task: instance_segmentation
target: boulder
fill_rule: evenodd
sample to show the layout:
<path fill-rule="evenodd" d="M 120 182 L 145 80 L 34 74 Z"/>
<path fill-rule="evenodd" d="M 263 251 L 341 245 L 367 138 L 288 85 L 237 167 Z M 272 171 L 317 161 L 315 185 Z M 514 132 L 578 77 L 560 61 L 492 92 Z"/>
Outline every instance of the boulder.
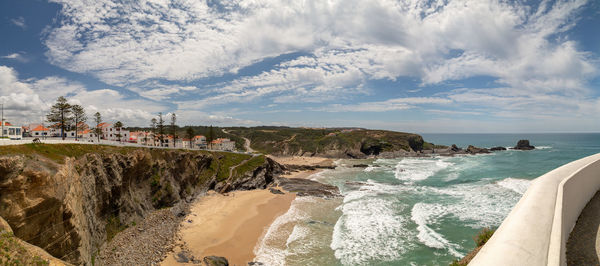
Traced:
<path fill-rule="evenodd" d="M 493 151 L 500 151 L 507 150 L 506 148 L 501 146 L 496 146 L 498 147 L 494 147 L 489 150 Z"/>
<path fill-rule="evenodd" d="M 12 234 L 13 232 L 11 227 L 1 216 L 0 218 L 0 232 L 3 231 L 5 231 Z"/>
<path fill-rule="evenodd" d="M 469 145 L 467 149 L 466 150 L 468 153 L 473 154 L 490 153 L 490 151 L 489 150 L 485 148 L 481 148 L 473 146 L 474 145 Z"/>
<path fill-rule="evenodd" d="M 366 164 L 354 164 L 353 167 L 358 168 L 366 168 L 370 165 Z"/>
<path fill-rule="evenodd" d="M 228 266 L 229 264 L 226 258 L 217 256 L 207 256 L 203 258 L 204 265 L 207 266 Z"/>
<path fill-rule="evenodd" d="M 273 194 L 284 194 L 281 190 L 274 188 L 269 188 L 269 191 Z"/>
<path fill-rule="evenodd" d="M 530 145 L 529 140 L 519 140 L 517 144 L 514 148 L 516 150 L 531 150 L 535 149 L 535 147 Z"/>
<path fill-rule="evenodd" d="M 454 152 L 459 152 L 457 151 L 463 150 L 455 145 L 457 144 L 452 144 L 450 148 L 450 150 Z"/>

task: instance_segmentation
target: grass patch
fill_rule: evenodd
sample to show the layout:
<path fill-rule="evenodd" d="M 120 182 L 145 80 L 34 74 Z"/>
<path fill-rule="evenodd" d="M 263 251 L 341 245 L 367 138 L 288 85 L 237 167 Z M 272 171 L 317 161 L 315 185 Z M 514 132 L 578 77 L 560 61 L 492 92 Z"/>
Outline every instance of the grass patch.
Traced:
<path fill-rule="evenodd" d="M 136 149 L 135 147 L 120 147 L 105 145 L 75 144 L 32 144 L 0 146 L 0 155 L 20 155 L 31 156 L 36 154 L 41 155 L 58 163 L 64 163 L 65 158 L 70 157 L 79 157 L 89 153 L 118 153 L 125 154 Z"/>
<path fill-rule="evenodd" d="M 230 168 L 239 164 L 245 160 L 249 159 L 252 155 L 243 154 L 229 153 L 225 153 L 215 152 L 215 157 L 219 159 L 217 163 L 218 164 L 217 173 L 217 181 L 223 181 L 229 178 Z"/>
<path fill-rule="evenodd" d="M 252 171 L 261 166 L 265 163 L 265 156 L 263 155 L 259 155 L 261 156 L 256 156 L 247 161 L 243 164 L 235 168 L 232 174 L 233 175 L 233 179 L 236 179 L 240 177 L 247 172 Z"/>

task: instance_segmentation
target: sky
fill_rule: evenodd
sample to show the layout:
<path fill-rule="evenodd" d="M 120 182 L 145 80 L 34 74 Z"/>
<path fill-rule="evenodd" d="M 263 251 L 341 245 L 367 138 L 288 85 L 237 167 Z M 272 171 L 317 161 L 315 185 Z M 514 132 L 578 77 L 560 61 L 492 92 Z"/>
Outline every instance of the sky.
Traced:
<path fill-rule="evenodd" d="M 149 0 L 127 1 L 92 0 L 1 0 L 0 8 L 0 100 L 4 105 L 4 116 L 7 121 L 18 124 L 40 123 L 58 96 L 65 96 L 71 103 L 82 105 L 90 118 L 97 111 L 108 121 L 121 121 L 127 126 L 147 126 L 158 113 L 176 113 L 179 125 L 253 126 L 264 125 L 324 127 L 359 127 L 422 133 L 600 132 L 600 1 L 570 0 L 546 1 L 454 0 L 343 0 Z"/>

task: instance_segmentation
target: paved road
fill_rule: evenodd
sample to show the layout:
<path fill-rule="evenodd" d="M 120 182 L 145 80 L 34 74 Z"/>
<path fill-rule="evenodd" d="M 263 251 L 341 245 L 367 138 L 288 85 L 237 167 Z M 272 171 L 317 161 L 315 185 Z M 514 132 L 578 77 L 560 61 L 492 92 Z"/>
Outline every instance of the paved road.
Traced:
<path fill-rule="evenodd" d="M 579 217 L 571 233 L 567 243 L 567 265 L 600 265 L 600 192 L 599 190 L 585 207 Z"/>

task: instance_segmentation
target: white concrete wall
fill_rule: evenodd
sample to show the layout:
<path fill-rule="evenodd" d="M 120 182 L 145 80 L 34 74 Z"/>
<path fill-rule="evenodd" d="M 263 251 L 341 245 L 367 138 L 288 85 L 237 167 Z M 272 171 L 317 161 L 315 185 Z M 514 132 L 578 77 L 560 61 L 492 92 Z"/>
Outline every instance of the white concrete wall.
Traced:
<path fill-rule="evenodd" d="M 581 211 L 600 187 L 600 153 L 564 165 L 535 179 L 531 184 L 529 188 L 498 229 L 469 265 L 566 265 L 566 242 L 573 227 Z"/>

